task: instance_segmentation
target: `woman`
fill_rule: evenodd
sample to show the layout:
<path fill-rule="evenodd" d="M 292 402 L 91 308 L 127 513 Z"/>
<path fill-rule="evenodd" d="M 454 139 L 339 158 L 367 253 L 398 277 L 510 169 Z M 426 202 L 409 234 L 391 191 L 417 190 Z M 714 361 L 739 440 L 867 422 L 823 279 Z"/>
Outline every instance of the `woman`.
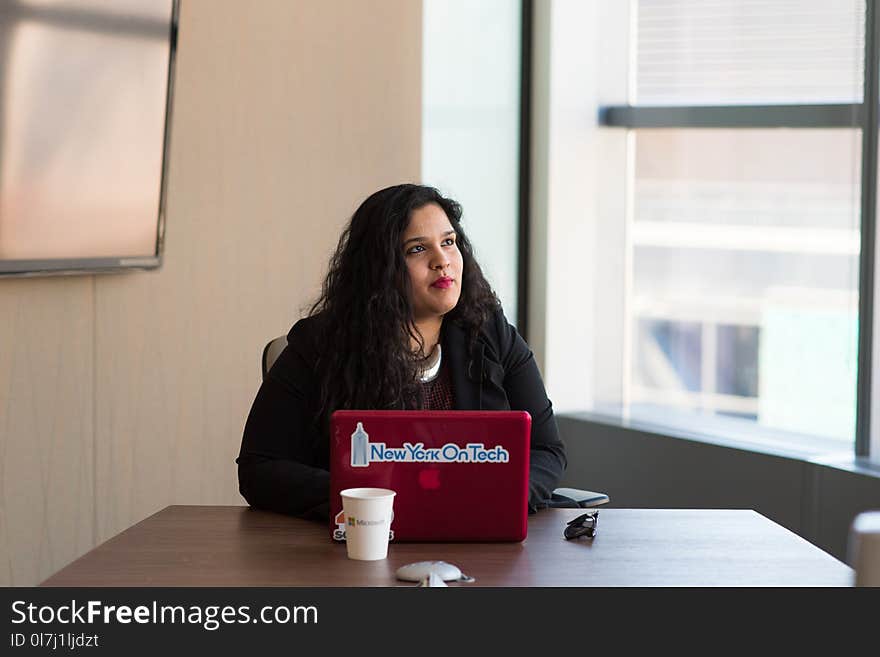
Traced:
<path fill-rule="evenodd" d="M 360 205 L 340 238 L 319 298 L 306 318 L 297 322 L 288 335 L 288 344 L 265 378 L 247 419 L 238 462 L 240 492 L 253 507 L 324 520 L 329 516 L 329 417 L 337 409 L 449 409 L 527 410 L 532 416 L 529 499 L 530 512 L 545 506 L 566 465 L 565 453 L 537 366 L 526 343 L 506 321 L 497 298 L 484 277 L 460 224 L 461 207 L 431 187 L 404 184 L 377 191 Z"/>

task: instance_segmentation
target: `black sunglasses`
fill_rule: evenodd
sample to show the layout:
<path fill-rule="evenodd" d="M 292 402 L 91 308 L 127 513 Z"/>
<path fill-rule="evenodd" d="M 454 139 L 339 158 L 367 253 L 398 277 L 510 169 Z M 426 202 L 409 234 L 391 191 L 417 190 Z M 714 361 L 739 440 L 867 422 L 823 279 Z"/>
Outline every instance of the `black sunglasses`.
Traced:
<path fill-rule="evenodd" d="M 595 537 L 598 519 L 598 509 L 597 509 L 581 515 L 567 523 L 564 534 L 566 540 L 574 539 L 583 536 L 590 538 Z"/>

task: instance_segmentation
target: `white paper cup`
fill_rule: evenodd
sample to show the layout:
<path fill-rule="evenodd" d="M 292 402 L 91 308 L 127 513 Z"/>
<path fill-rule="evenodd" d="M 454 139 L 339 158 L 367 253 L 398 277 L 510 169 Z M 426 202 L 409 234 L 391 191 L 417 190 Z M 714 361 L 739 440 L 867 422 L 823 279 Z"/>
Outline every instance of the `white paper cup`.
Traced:
<path fill-rule="evenodd" d="M 347 554 L 350 559 L 363 560 L 380 560 L 387 558 L 390 525 L 392 516 L 393 500 L 396 494 L 393 490 L 378 488 L 352 488 L 341 491 L 345 523 Z"/>
<path fill-rule="evenodd" d="M 880 587 L 880 510 L 860 512 L 854 519 L 851 525 L 848 541 L 848 561 L 855 571 L 854 586 Z"/>

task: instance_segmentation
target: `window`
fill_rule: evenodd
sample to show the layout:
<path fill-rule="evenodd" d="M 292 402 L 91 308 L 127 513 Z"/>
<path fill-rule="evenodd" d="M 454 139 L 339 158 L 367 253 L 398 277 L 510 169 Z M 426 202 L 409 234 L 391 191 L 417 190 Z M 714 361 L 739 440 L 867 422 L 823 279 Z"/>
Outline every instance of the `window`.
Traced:
<path fill-rule="evenodd" d="M 745 105 L 862 102 L 865 0 L 639 0 L 635 5 L 635 78 L 631 104 L 640 106 Z"/>
<path fill-rule="evenodd" d="M 425 0 L 423 8 L 422 180 L 463 204 L 462 222 L 486 276 L 500 298 L 509 321 L 516 324 L 518 308 L 521 58 L 522 0 Z"/>
<path fill-rule="evenodd" d="M 698 412 L 744 418 L 765 427 L 837 439 L 852 444 L 855 429 L 859 246 L 860 132 L 855 129 L 652 128 L 634 130 L 633 219 L 627 237 L 632 284 L 627 306 L 634 340 L 629 344 L 635 369 L 629 387 L 629 404 L 635 414 L 642 405 L 664 405 Z M 678 348 L 666 345 L 668 331 L 639 330 L 648 323 L 679 333 Z"/>
<path fill-rule="evenodd" d="M 535 115 L 548 117 L 537 129 L 548 140 L 545 212 L 547 227 L 547 319 L 539 346 L 551 395 L 561 411 L 591 410 L 699 433 L 817 452 L 852 450 L 867 454 L 866 396 L 871 375 L 864 360 L 870 349 L 872 273 L 877 144 L 875 9 L 861 0 L 631 0 L 627 2 L 599 1 L 586 8 L 567 4 L 545 12 L 550 76 L 548 101 Z M 589 263 L 589 285 L 581 293 L 578 312 L 553 299 L 562 281 L 571 279 L 575 253 L 558 234 L 566 233 L 581 246 L 581 264 Z M 580 208 L 555 182 L 577 163 L 583 180 Z M 599 116 L 597 128 L 578 126 L 569 117 L 575 108 L 583 116 Z M 579 95 L 556 84 L 562 77 L 583 82 Z"/>

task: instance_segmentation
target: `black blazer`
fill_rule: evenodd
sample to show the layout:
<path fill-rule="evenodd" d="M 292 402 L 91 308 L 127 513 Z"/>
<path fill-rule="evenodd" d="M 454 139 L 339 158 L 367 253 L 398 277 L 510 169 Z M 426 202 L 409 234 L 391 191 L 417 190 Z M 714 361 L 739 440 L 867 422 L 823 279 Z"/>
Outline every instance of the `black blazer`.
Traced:
<path fill-rule="evenodd" d="M 329 517 L 329 438 L 319 428 L 315 419 L 318 406 L 316 364 L 323 342 L 313 317 L 297 321 L 288 334 L 288 344 L 268 373 L 257 394 L 246 423 L 238 463 L 239 489 L 244 498 L 254 507 L 305 517 L 325 519 Z M 531 350 L 499 308 L 481 330 L 472 350 L 468 350 L 466 331 L 453 321 L 444 321 L 441 333 L 442 356 L 445 364 L 450 367 L 455 410 L 526 410 L 532 417 L 530 459 L 529 512 L 545 507 L 566 466 L 565 448 L 560 438 L 552 408 Z"/>

